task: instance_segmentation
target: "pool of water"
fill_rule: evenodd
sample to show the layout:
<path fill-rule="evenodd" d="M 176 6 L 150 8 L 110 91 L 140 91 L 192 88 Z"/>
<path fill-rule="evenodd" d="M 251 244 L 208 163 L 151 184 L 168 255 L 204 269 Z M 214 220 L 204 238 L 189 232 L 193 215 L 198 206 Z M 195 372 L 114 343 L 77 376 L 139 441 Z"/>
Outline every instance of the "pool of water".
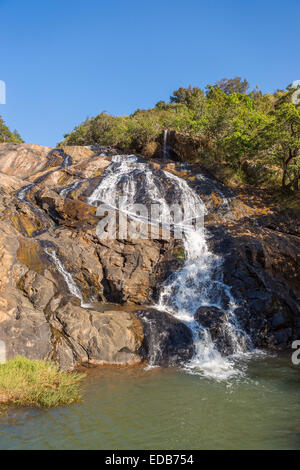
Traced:
<path fill-rule="evenodd" d="M 91 371 L 85 381 L 83 402 L 70 407 L 47 410 L 25 409 L 11 410 L 0 417 L 0 449 L 188 449 L 300 449 L 300 366 L 293 366 L 289 358 L 261 357 L 248 361 L 245 373 L 226 381 L 218 381 L 176 369 L 103 368 Z"/>

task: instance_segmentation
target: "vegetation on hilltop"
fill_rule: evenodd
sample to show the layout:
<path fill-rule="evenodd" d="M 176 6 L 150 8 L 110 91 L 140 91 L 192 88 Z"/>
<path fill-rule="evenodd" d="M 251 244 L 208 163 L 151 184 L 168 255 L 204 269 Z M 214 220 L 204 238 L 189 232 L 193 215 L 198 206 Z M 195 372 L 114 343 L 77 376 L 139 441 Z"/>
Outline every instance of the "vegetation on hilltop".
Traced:
<path fill-rule="evenodd" d="M 177 131 L 195 139 L 197 143 L 197 154 L 190 157 L 194 161 L 200 161 L 212 171 L 221 168 L 226 169 L 240 181 L 268 187 L 281 187 L 282 190 L 297 193 L 299 189 L 300 169 L 300 107 L 293 103 L 292 97 L 295 90 L 290 86 L 285 90 L 278 90 L 272 94 L 263 94 L 258 88 L 249 92 L 249 82 L 237 77 L 232 79 L 222 79 L 214 85 L 208 85 L 205 90 L 196 87 L 180 88 L 173 93 L 168 102 L 159 101 L 154 108 L 146 110 L 139 109 L 129 116 L 116 117 L 103 112 L 97 116 L 87 119 L 70 133 L 65 135 L 60 145 L 109 145 L 114 146 L 125 152 L 135 152 L 150 156 L 158 155 L 161 151 L 161 134 L 164 129 Z"/>
<path fill-rule="evenodd" d="M 12 142 L 13 143 L 22 143 L 24 142 L 18 132 L 15 129 L 12 133 L 9 129 L 0 115 L 0 143 Z"/>

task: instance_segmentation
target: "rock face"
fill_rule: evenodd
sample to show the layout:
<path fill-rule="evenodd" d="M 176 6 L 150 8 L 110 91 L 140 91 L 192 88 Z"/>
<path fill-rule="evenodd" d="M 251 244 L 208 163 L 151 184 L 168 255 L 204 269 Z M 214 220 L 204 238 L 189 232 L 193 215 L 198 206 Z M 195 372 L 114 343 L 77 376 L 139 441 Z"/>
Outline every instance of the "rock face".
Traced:
<path fill-rule="evenodd" d="M 216 344 L 218 350 L 224 354 L 229 355 L 234 353 L 230 339 L 228 329 L 226 328 L 227 322 L 226 314 L 221 310 L 215 307 L 205 307 L 205 306 L 198 309 L 195 315 L 195 319 L 200 325 L 208 330 L 214 343 Z"/>
<path fill-rule="evenodd" d="M 143 360 L 164 366 L 175 365 L 188 361 L 194 353 L 192 333 L 186 325 L 168 314 L 148 307 L 156 302 L 162 284 L 170 274 L 182 267 L 184 255 L 181 241 L 160 236 L 154 239 L 135 237 L 134 225 L 129 225 L 127 237 L 103 238 L 98 237 L 98 225 L 107 216 L 97 214 L 97 209 L 88 204 L 88 198 L 101 181 L 116 152 L 110 149 L 77 147 L 54 149 L 28 145 L 0 144 L 0 347 L 8 359 L 20 354 L 31 358 L 53 359 L 65 370 L 86 363 L 101 364 L 106 363 L 133 364 Z M 168 202 L 178 199 L 163 170 L 185 179 L 205 203 L 207 210 L 206 223 L 211 249 L 223 259 L 223 275 L 237 304 L 236 314 L 241 325 L 251 337 L 255 346 L 278 349 L 290 346 L 291 342 L 300 337 L 300 258 L 300 241 L 299 214 L 270 212 L 251 207 L 201 169 L 200 165 L 155 161 L 149 162 Z M 200 324 L 208 329 L 218 348 L 227 354 L 231 353 L 226 331 L 223 327 L 224 313 L 221 308 L 206 307 L 198 310 L 196 317 Z M 144 186 L 140 184 L 138 197 L 141 202 L 148 204 L 147 190 L 148 179 L 144 178 Z M 147 235 L 151 227 L 144 220 L 139 229 Z M 139 169 L 138 178 L 144 177 Z"/>
<path fill-rule="evenodd" d="M 61 299 L 54 299 L 49 305 L 47 310 L 48 320 L 51 325 L 52 333 L 52 343 L 55 357 L 63 368 L 71 368 L 79 364 L 85 363 L 100 364 L 106 363 L 119 364 L 134 364 L 140 362 L 139 350 L 141 347 L 143 339 L 143 330 L 140 323 L 132 313 L 124 311 L 108 311 L 104 313 L 85 309 L 76 303 L 73 298 L 65 298 Z"/>
<path fill-rule="evenodd" d="M 96 364 L 111 363 L 134 364 L 141 360 L 141 349 L 144 338 L 142 323 L 132 311 L 109 308 L 103 313 L 94 306 L 82 308 L 81 302 L 116 302 L 120 304 L 148 304 L 155 295 L 158 281 L 162 282 L 169 273 L 169 266 L 179 266 L 181 262 L 176 256 L 176 243 L 172 240 L 143 240 L 134 238 L 130 233 L 126 240 L 120 239 L 101 240 L 97 236 L 96 229 L 101 217 L 96 216 L 96 208 L 86 204 L 86 198 L 99 183 L 102 174 L 110 163 L 110 159 L 99 152 L 80 147 L 58 150 L 25 145 L 13 146 L 4 144 L 0 150 L 0 184 L 0 254 L 1 258 L 0 275 L 0 339 L 2 350 L 4 345 L 6 358 L 22 355 L 35 359 L 53 359 L 63 368 L 70 369 L 79 364 L 90 363 Z M 74 284 L 70 288 L 70 278 Z M 25 180 L 18 179 L 17 174 Z"/>
<path fill-rule="evenodd" d="M 178 160 L 183 162 L 187 161 L 191 161 L 199 159 L 199 149 L 205 150 L 205 142 L 202 138 L 195 139 L 197 138 L 187 136 L 186 134 L 174 131 L 168 131 L 168 144 L 170 151 L 172 157 Z"/>
<path fill-rule="evenodd" d="M 281 348 L 290 347 L 292 341 L 300 337 L 300 284 L 299 279 L 300 257 L 299 253 L 300 241 L 299 236 L 293 234 L 299 231 L 299 224 L 296 213 L 290 221 L 288 215 L 276 214 L 267 217 L 262 216 L 255 220 L 239 221 L 229 227 L 211 227 L 211 245 L 216 252 L 223 256 L 224 281 L 232 287 L 231 291 L 237 303 L 238 307 L 235 312 L 239 322 L 251 337 L 255 346 L 267 348 Z M 284 232 L 278 223 L 283 217 L 286 223 Z M 270 224 L 270 221 L 278 220 L 277 226 Z"/>
<path fill-rule="evenodd" d="M 45 169 L 54 162 L 50 147 L 43 147 L 38 145 L 24 144 L 0 143 L 0 172 L 1 172 L 7 175 L 25 179 L 38 173 Z"/>
<path fill-rule="evenodd" d="M 194 346 L 192 332 L 186 325 L 167 313 L 153 309 L 139 310 L 135 313 L 141 321 L 145 332 L 141 352 L 142 357 L 152 365 L 169 366 L 179 365 L 186 362 L 191 359 L 194 353 Z"/>

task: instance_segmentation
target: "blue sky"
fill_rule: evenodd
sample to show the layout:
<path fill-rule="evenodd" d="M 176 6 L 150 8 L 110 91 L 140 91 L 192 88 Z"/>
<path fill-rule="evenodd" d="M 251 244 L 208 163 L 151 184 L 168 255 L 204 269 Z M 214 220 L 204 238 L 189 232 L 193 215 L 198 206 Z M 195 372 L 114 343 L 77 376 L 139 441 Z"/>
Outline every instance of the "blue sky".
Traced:
<path fill-rule="evenodd" d="M 174 89 L 190 85 L 203 87 L 207 84 L 214 84 L 219 78 L 239 76 L 247 78 L 253 88 L 257 83 L 264 92 L 285 87 L 294 80 L 300 79 L 299 34 L 300 0 L 150 0 L 50 0 L 0 0 L 0 42 L 1 46 L 0 79 L 7 83 L 7 105 L 0 105 L 0 113 L 11 129 L 17 128 L 26 142 L 54 146 L 69 131 L 88 116 L 93 116 L 104 110 L 117 115 L 128 114 L 139 108 L 149 108 L 162 99 L 167 99 Z"/>

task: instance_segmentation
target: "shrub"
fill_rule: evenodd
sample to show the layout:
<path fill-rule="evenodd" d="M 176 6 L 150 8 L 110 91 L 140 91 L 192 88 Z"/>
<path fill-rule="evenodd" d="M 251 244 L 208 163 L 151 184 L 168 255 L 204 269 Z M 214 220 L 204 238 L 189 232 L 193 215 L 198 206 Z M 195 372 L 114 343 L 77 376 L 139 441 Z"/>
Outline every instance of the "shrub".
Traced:
<path fill-rule="evenodd" d="M 79 387 L 79 383 L 84 376 L 83 374 L 63 372 L 59 370 L 57 366 L 50 362 L 33 360 L 22 357 L 17 357 L 3 364 L 0 364 L 0 403 L 12 404 L 19 406 L 53 407 L 60 405 L 67 405 L 77 401 L 81 398 Z"/>

